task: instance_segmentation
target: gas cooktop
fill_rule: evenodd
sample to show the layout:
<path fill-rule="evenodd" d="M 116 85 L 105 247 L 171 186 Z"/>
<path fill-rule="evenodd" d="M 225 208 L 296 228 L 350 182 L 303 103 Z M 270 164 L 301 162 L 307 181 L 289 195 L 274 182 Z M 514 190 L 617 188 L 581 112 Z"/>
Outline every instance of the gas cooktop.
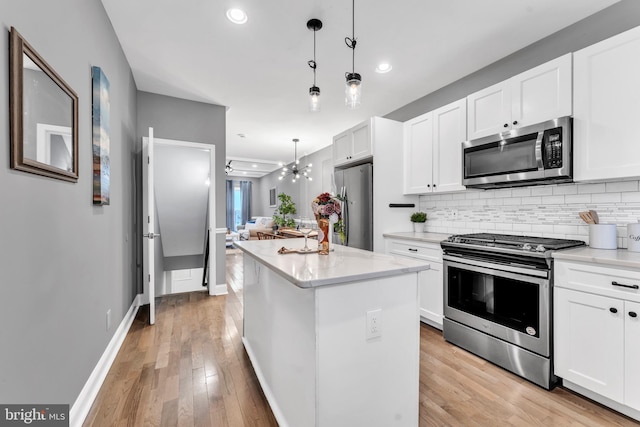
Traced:
<path fill-rule="evenodd" d="M 442 243 L 442 247 L 463 245 L 470 247 L 478 247 L 478 250 L 495 248 L 499 248 L 528 253 L 547 253 L 551 251 L 586 245 L 584 241 L 574 240 L 515 235 L 484 233 L 473 233 L 471 234 L 463 234 L 451 236 Z"/>

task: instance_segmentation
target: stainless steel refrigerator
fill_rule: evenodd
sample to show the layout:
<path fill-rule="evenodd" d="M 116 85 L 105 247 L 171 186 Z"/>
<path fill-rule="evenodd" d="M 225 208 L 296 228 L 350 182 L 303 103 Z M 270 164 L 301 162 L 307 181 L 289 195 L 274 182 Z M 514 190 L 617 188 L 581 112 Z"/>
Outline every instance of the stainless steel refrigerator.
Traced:
<path fill-rule="evenodd" d="M 373 251 L 373 166 L 371 162 L 346 169 L 334 170 L 334 176 L 336 188 L 336 193 L 344 197 L 342 217 L 346 227 L 346 246 Z M 333 242 L 340 242 L 339 238 L 334 234 Z"/>

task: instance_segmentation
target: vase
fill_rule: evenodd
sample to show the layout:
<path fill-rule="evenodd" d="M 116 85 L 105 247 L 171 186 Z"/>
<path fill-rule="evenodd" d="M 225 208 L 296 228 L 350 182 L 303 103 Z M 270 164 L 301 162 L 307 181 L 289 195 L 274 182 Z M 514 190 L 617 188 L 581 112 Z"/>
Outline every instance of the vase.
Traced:
<path fill-rule="evenodd" d="M 322 231 L 322 238 L 319 242 L 319 254 L 324 255 L 329 255 L 329 230 L 330 226 L 328 218 L 318 218 L 317 221 L 319 229 Z"/>
<path fill-rule="evenodd" d="M 412 222 L 413 226 L 413 230 L 414 232 L 423 233 L 425 229 L 425 223 L 423 222 Z"/>

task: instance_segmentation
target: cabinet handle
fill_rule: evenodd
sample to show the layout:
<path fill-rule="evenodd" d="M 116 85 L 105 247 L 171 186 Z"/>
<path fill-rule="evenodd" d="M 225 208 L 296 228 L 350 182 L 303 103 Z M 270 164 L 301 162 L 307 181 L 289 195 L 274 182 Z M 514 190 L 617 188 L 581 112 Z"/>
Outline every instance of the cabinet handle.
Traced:
<path fill-rule="evenodd" d="M 434 189 L 436 186 L 435 182 L 433 185 Z"/>
<path fill-rule="evenodd" d="M 410 248 L 407 250 L 414 252 L 418 252 L 418 249 Z"/>
<path fill-rule="evenodd" d="M 619 283 L 615 281 L 610 282 L 613 286 L 617 286 L 622 287 L 633 289 L 639 289 L 640 287 L 639 285 L 628 285 Z"/>
<path fill-rule="evenodd" d="M 508 123 L 505 123 L 504 126 L 504 128 L 507 128 L 509 126 Z"/>
<path fill-rule="evenodd" d="M 513 121 L 513 125 L 517 125 L 518 123 L 517 119 L 516 121 Z"/>
<path fill-rule="evenodd" d="M 618 312 L 617 308 L 613 307 L 612 306 L 609 310 L 611 313 L 616 314 Z"/>
<path fill-rule="evenodd" d="M 637 317 L 637 313 L 632 311 L 633 312 L 630 312 L 628 313 L 630 317 L 635 318 Z"/>
<path fill-rule="evenodd" d="M 431 184 L 427 184 L 427 187 L 430 188 L 431 186 Z"/>

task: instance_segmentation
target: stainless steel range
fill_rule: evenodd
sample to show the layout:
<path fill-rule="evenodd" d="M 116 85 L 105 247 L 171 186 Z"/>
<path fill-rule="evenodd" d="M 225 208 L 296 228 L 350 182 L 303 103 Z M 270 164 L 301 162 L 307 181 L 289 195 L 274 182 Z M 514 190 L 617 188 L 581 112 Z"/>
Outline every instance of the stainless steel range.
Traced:
<path fill-rule="evenodd" d="M 558 380 L 553 374 L 552 345 L 552 321 L 553 251 L 584 245 L 584 241 L 496 234 L 479 233 L 452 236 L 441 243 L 443 249 L 444 295 L 444 312 L 443 333 L 446 340 L 472 352 L 547 389 L 553 388 Z"/>

